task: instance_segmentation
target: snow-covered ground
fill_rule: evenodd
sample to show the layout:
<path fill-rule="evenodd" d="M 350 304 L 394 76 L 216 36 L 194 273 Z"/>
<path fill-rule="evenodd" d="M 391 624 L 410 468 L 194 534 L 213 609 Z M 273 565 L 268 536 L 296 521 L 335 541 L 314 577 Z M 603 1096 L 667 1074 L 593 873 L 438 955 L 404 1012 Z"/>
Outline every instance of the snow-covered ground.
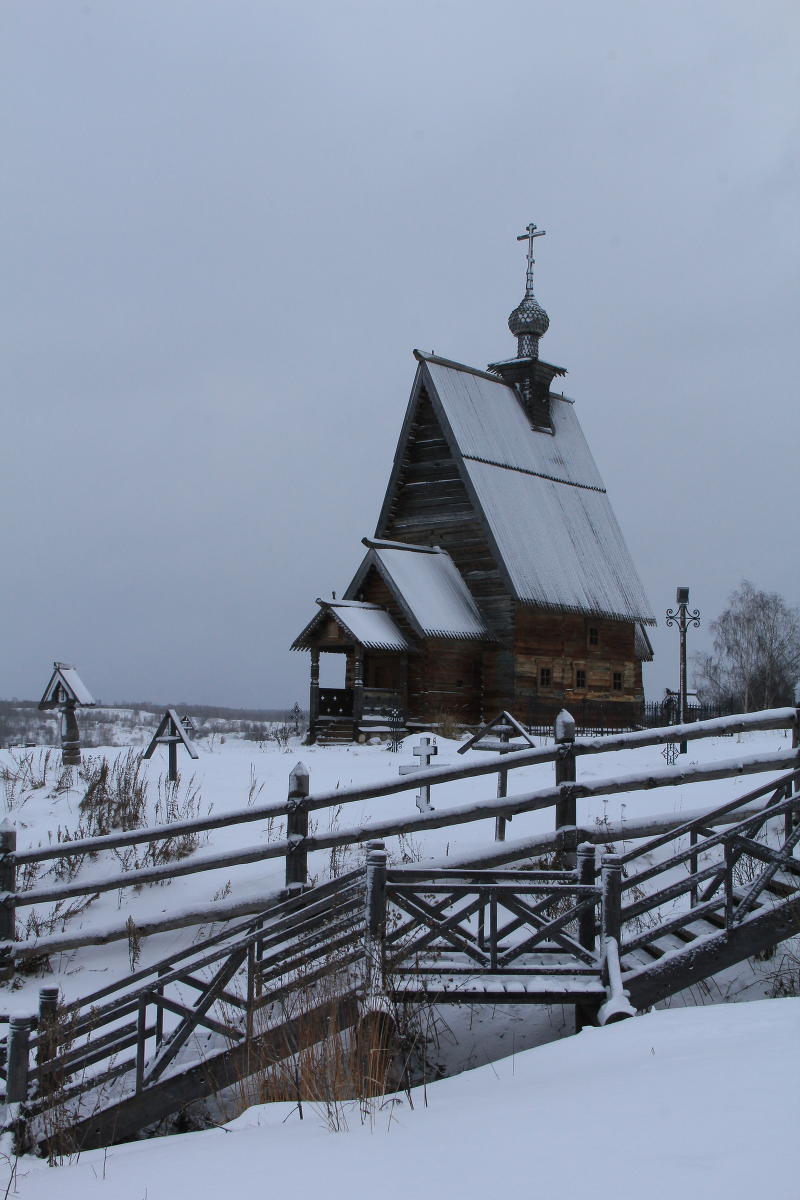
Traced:
<path fill-rule="evenodd" d="M 172 1200 L 179 1194 L 194 1199 L 288 1194 L 337 1200 L 374 1195 L 390 1200 L 531 1196 L 572 1196 L 611 1200 L 689 1200 L 749 1200 L 764 1194 L 787 1200 L 798 1196 L 796 1073 L 800 999 L 785 999 L 653 1013 L 522 1053 L 398 1097 L 379 1100 L 364 1114 L 355 1104 L 332 1111 L 306 1106 L 302 1122 L 292 1104 L 256 1105 L 222 1128 L 85 1153 L 55 1173 L 40 1160 L 20 1159 L 9 1193 L 27 1200 L 103 1200 Z"/>
<path fill-rule="evenodd" d="M 285 800 L 289 773 L 299 759 L 308 767 L 312 792 L 333 790 L 395 776 L 401 764 L 413 763 L 414 736 L 395 755 L 381 746 L 302 747 L 296 741 L 286 749 L 234 739 L 200 743 L 200 759 L 193 763 L 182 753 L 182 795 L 195 790 L 198 810 L 218 813 Z M 284 861 L 280 858 L 177 878 L 165 884 L 101 893 L 64 926 L 68 931 L 124 926 L 128 916 L 138 923 L 180 910 L 199 908 L 220 897 L 234 900 L 266 896 L 283 885 Z M 449 1071 L 484 1063 L 499 1055 L 559 1037 L 572 1029 L 572 1013 L 557 1009 L 509 1009 L 501 1016 L 484 1008 L 442 1010 L 440 1060 Z M 9 783 L 22 754 L 31 754 L 40 776 L 43 751 L 0 751 L 0 780 L 5 767 L 5 814 L 16 827 L 19 849 L 48 843 L 66 831 L 73 836 L 81 821 L 79 805 L 86 788 L 73 771 L 70 789 L 59 792 L 52 787 L 60 772 L 57 752 L 53 751 L 46 785 L 32 788 Z M 8 1012 L 29 1012 L 36 1008 L 38 988 L 56 982 L 66 1000 L 83 996 L 130 973 L 130 944 L 122 941 L 51 955 L 46 973 L 21 974 L 2 1002 Z M 578 800 L 579 823 L 633 821 L 655 813 L 688 811 L 720 804 L 764 782 L 763 775 L 655 790 L 602 799 Z M 491 819 L 387 840 L 394 860 L 438 858 L 492 847 L 495 821 Z M 777 962 L 736 967 L 671 1003 L 756 998 L 768 994 Z M 321 830 L 359 826 L 387 815 L 415 813 L 413 776 L 407 792 L 315 813 L 311 821 Z M 788 735 L 780 731 L 710 739 L 689 744 L 688 763 L 727 759 L 788 748 Z M 578 779 L 587 781 L 664 767 L 659 747 L 578 758 Z M 284 837 L 283 818 L 212 831 L 197 853 L 257 846 Z M 437 810 L 495 796 L 495 775 L 434 787 L 431 798 Z M 185 947 L 210 931 L 208 925 L 143 938 L 137 965 L 144 967 Z M 552 763 L 519 769 L 509 774 L 509 796 L 553 784 Z M 533 835 L 553 829 L 553 809 L 516 816 L 508 828 L 509 839 Z M 166 765 L 159 753 L 141 768 L 149 784 L 148 823 L 159 820 L 156 807 Z M 113 851 L 83 862 L 78 877 L 82 882 L 120 872 L 120 861 Z M 480 751 L 456 754 L 458 744 L 440 738 L 435 766 L 487 759 Z M 19 909 L 18 937 L 31 936 L 32 918 L 47 921 L 53 906 Z M 322 880 L 331 873 L 331 852 L 311 854 L 309 872 Z M 361 861 L 362 846 L 339 852 L 338 872 Z M 44 863 L 36 887 L 55 882 L 51 863 Z M 127 752 L 115 748 L 84 753 L 115 758 Z"/>
<path fill-rule="evenodd" d="M 182 760 L 181 796 L 194 792 L 196 811 L 217 813 L 285 800 L 290 770 L 301 759 L 309 770 L 311 791 L 332 791 L 396 776 L 400 765 L 415 762 L 411 750 L 417 738 L 408 738 L 397 755 L 380 746 L 306 747 L 294 744 L 283 750 L 237 740 L 200 747 L 199 761 Z M 165 884 L 101 894 L 65 927 L 71 931 L 123 924 L 129 915 L 139 922 L 181 909 L 200 907 L 224 895 L 236 900 L 266 895 L 283 885 L 284 861 L 280 858 L 177 878 Z M 33 788 L 0 784 L 0 811 L 16 828 L 19 849 L 48 844 L 66 834 L 75 837 L 83 820 L 79 806 L 87 788 L 73 770 L 71 787 L 61 792 L 51 786 L 59 776 L 58 753 L 53 751 L 46 785 Z M 634 821 L 655 813 L 687 811 L 717 805 L 760 784 L 763 775 L 578 801 L 578 823 Z M 387 847 L 394 861 L 436 859 L 480 851 L 493 845 L 494 818 L 387 840 Z M 67 997 L 92 990 L 128 967 L 128 948 L 119 944 L 54 956 L 51 964 Z M 415 814 L 413 776 L 407 792 L 313 813 L 310 831 L 363 826 L 386 816 Z M 787 748 L 788 735 L 780 731 L 706 740 L 689 744 L 688 764 L 709 762 Z M 578 758 L 578 780 L 589 781 L 664 767 L 659 747 Z M 203 833 L 198 854 L 247 848 L 283 838 L 286 824 L 281 817 Z M 437 810 L 494 797 L 497 777 L 490 775 L 435 787 L 430 797 Z M 553 784 L 552 763 L 518 769 L 509 774 L 508 796 Z M 145 938 L 141 966 L 196 938 L 196 929 Z M 517 815 L 507 829 L 511 839 L 553 830 L 553 809 Z M 157 823 L 159 785 L 163 786 L 166 765 L 157 755 L 140 766 L 149 788 L 147 822 Z M 120 852 L 108 851 L 82 863 L 78 879 L 85 882 L 121 872 Z M 487 760 L 480 751 L 457 756 L 457 743 L 440 739 L 435 766 Z M 322 851 L 309 856 L 310 876 L 323 879 L 331 873 L 331 851 Z M 357 863 L 364 851 L 357 846 L 339 855 L 338 871 Z M 55 883 L 53 863 L 43 863 L 35 886 Z M 111 748 L 84 752 L 84 759 L 104 755 L 113 761 L 127 751 Z M 0 751 L 0 770 L 12 768 L 23 752 Z M 18 936 L 24 938 L 31 908 L 19 909 Z M 30 751 L 38 768 L 45 751 Z M 46 917 L 49 910 L 37 909 L 37 916 Z"/>

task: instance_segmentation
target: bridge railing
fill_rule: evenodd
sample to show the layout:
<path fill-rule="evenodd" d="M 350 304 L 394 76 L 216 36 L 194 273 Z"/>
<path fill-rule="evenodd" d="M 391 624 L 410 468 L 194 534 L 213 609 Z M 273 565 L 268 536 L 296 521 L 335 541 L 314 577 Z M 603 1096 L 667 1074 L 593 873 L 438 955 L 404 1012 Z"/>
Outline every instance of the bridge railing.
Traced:
<path fill-rule="evenodd" d="M 575 872 L 486 871 L 460 872 L 412 870 L 405 868 L 387 873 L 386 898 L 396 917 L 385 937 L 385 962 L 390 973 L 466 975 L 505 972 L 524 974 L 535 970 L 523 961 L 527 954 L 545 955 L 552 959 L 551 966 L 536 965 L 536 974 L 598 971 L 594 948 L 594 911 L 600 899 L 600 886 L 576 882 Z"/>
<path fill-rule="evenodd" d="M 410 833 L 414 833 L 553 808 L 557 825 L 552 845 L 573 856 L 579 840 L 592 837 L 592 831 L 576 830 L 576 800 L 787 769 L 800 763 L 797 748 L 798 711 L 791 707 L 673 726 L 483 756 L 480 761 L 431 768 L 369 784 L 313 793 L 306 769 L 299 763 L 290 777 L 286 800 L 204 817 L 42 847 L 17 849 L 15 829 L 0 827 L 0 977 L 11 977 L 15 960 L 129 937 L 128 924 L 20 940 L 16 936 L 15 914 L 18 909 L 167 881 L 181 876 L 284 857 L 287 885 L 307 882 L 309 853 Z M 181 861 L 129 871 L 114 871 L 100 878 L 43 884 L 21 892 L 15 884 L 19 867 L 65 861 L 109 850 L 277 818 L 286 819 L 286 837 L 216 853 L 196 852 Z M 541 763 L 554 763 L 557 781 L 553 786 L 402 816 L 392 816 L 320 832 L 310 832 L 309 818 L 312 813 L 427 787 L 509 772 Z M 576 780 L 576 763 L 580 757 L 750 731 L 793 729 L 793 747 L 775 753 L 748 755 L 702 765 L 678 766 L 584 782 Z M 225 901 L 136 923 L 141 935 L 256 913 L 281 897 L 279 889 L 247 901 Z M 519 845 L 504 855 L 507 861 L 525 855 Z M 502 852 L 494 861 L 505 861 Z"/>
<path fill-rule="evenodd" d="M 621 955 L 631 954 L 667 934 L 683 929 L 689 920 L 706 919 L 726 930 L 744 921 L 765 889 L 778 890 L 777 873 L 785 873 L 795 882 L 787 890 L 800 889 L 800 863 L 792 852 L 800 842 L 800 770 L 796 770 L 652 839 L 640 843 L 626 853 L 605 860 L 619 876 L 620 906 L 618 935 Z M 679 842 L 679 848 L 664 858 L 655 854 L 669 842 Z M 714 827 L 722 819 L 729 823 L 722 831 Z M 752 806 L 760 800 L 757 813 L 752 816 Z"/>
<path fill-rule="evenodd" d="M 5 1079 L 7 1103 L 24 1101 L 32 1118 L 56 1107 L 78 1119 L 82 1098 L 91 1097 L 90 1106 L 101 1107 L 118 1102 L 125 1094 L 139 1095 L 168 1073 L 195 1033 L 214 1034 L 229 1048 L 253 1037 L 256 1014 L 269 1009 L 266 1026 L 285 1022 L 291 998 L 302 991 L 304 1006 L 318 981 L 344 976 L 352 988 L 347 971 L 364 960 L 364 871 L 353 871 L 307 892 L 297 891 L 253 919 L 238 924 L 74 1002 L 59 1005 L 58 989 L 42 988 L 38 1015 L 11 1019 L 0 1079 Z"/>

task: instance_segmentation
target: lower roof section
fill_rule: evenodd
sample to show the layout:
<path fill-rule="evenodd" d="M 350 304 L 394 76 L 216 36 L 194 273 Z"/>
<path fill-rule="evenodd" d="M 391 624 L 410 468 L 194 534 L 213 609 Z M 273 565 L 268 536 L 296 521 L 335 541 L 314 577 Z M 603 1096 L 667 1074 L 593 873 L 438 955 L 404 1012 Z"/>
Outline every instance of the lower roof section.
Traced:
<path fill-rule="evenodd" d="M 319 610 L 291 646 L 291 650 L 310 650 L 326 639 L 326 632 L 330 622 L 353 642 L 370 649 L 405 651 L 409 649 L 409 643 L 387 611 L 378 605 L 347 600 L 335 601 L 325 601 L 318 599 Z"/>
<path fill-rule="evenodd" d="M 418 636 L 475 640 L 492 640 L 474 599 L 449 554 L 437 546 L 422 546 L 392 541 L 363 539 L 369 550 L 345 594 L 350 599 L 358 594 L 370 570 L 375 568 L 393 595 L 403 615 Z"/>

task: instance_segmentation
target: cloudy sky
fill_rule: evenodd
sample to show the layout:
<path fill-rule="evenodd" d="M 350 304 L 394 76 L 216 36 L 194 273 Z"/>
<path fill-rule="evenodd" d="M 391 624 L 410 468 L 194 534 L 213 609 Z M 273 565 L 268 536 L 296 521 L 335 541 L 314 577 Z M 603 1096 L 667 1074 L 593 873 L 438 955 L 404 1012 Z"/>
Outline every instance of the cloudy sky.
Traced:
<path fill-rule="evenodd" d="M 743 577 L 799 602 L 797 369 L 800 201 L 798 7 L 792 0 L 670 2 L 478 0 L 2 0 L 0 7 L 0 114 L 3 144 L 0 492 L 2 520 L 0 696 L 38 697 L 54 657 L 74 661 L 96 696 L 259 706 L 306 702 L 307 659 L 287 647 L 315 610 L 314 597 L 345 587 L 373 530 L 414 373 L 413 346 L 481 367 L 516 350 L 505 321 L 524 291 L 524 251 L 514 239 L 530 219 L 548 231 L 537 244 L 537 294 L 552 318 L 541 356 L 560 365 L 654 609 L 660 618 L 681 583 L 709 619 Z M 648 690 L 676 684 L 677 637 L 660 622 Z"/>

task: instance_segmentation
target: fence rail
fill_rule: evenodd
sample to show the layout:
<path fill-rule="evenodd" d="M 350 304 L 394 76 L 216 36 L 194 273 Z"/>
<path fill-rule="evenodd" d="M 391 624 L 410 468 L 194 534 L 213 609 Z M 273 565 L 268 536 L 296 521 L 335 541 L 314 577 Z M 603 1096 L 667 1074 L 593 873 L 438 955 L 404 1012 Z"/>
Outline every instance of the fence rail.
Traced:
<path fill-rule="evenodd" d="M 306 882 L 308 853 L 398 835 L 554 808 L 559 849 L 573 858 L 578 843 L 576 801 L 580 799 L 786 769 L 800 763 L 797 747 L 798 711 L 790 707 L 687 724 L 583 739 L 568 743 L 486 755 L 480 761 L 427 769 L 376 783 L 333 791 L 310 792 L 307 772 L 299 765 L 291 775 L 286 801 L 200 818 L 43 847 L 17 850 L 14 829 L 0 829 L 0 972 L 10 976 L 15 958 L 43 953 L 43 941 L 17 942 L 15 934 L 15 910 L 19 908 L 164 881 L 175 877 L 284 857 L 287 885 Z M 277 817 L 287 817 L 286 837 L 266 845 L 254 845 L 222 853 L 198 854 L 161 866 L 116 873 L 90 882 L 76 881 L 18 892 L 15 884 L 18 866 L 74 857 Z M 512 771 L 540 763 L 555 763 L 556 785 L 430 812 L 376 820 L 323 834 L 309 834 L 309 813 L 420 788 Z M 793 729 L 793 749 L 774 753 L 738 757 L 707 766 L 675 767 L 581 783 L 575 779 L 578 757 L 656 745 L 677 740 L 692 741 L 741 731 Z M 127 925 L 93 934 L 52 936 L 44 941 L 48 949 L 102 943 L 127 936 Z M 192 923 L 192 913 L 185 912 L 151 926 L 163 930 Z M 193 911 L 199 924 L 227 911 L 222 904 Z M 253 902 L 252 912 L 262 905 L 264 898 Z"/>
<path fill-rule="evenodd" d="M 800 763 L 793 770 L 622 853 L 603 853 L 598 864 L 594 845 L 579 845 L 573 868 L 560 870 L 411 866 L 388 869 L 384 843 L 372 840 L 364 867 L 307 890 L 300 883 L 258 915 L 67 1005 L 59 1006 L 57 988 L 42 989 L 38 1017 L 11 1017 L 3 1067 L 7 1103 L 25 1102 L 29 1117 L 51 1108 L 71 1109 L 80 1129 L 79 1101 L 107 1086 L 115 1088 L 89 1120 L 95 1138 L 134 1131 L 188 1099 L 207 1094 L 259 1067 L 258 1050 L 267 1037 L 272 1061 L 297 1053 L 298 1021 L 319 1014 L 316 1037 L 326 1037 L 333 1005 L 346 1007 L 344 1029 L 393 1001 L 433 998 L 446 1003 L 559 1001 L 603 1024 L 622 1018 L 800 930 Z M 201 1065 L 189 1041 L 199 1031 L 217 1038 Z M 663 859 L 657 852 L 674 839 L 685 840 Z M 718 833 L 713 822 L 732 820 L 734 825 Z"/>

